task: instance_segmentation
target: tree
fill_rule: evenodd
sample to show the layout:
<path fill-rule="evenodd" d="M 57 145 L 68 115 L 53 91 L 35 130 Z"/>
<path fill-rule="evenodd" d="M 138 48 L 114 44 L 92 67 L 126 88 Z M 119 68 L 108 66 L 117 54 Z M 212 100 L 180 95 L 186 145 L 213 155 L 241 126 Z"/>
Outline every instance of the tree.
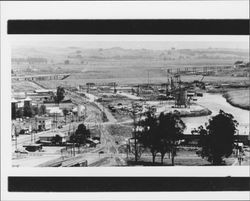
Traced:
<path fill-rule="evenodd" d="M 16 111 L 16 118 L 23 118 L 23 109 L 22 108 L 18 108 Z"/>
<path fill-rule="evenodd" d="M 62 137 L 58 135 L 57 135 L 53 137 L 52 142 L 52 143 L 57 145 L 57 144 L 61 145 L 62 141 Z"/>
<path fill-rule="evenodd" d="M 242 61 L 237 61 L 233 64 L 237 65 L 238 64 L 242 64 L 244 62 Z"/>
<path fill-rule="evenodd" d="M 198 143 L 201 148 L 202 146 L 202 149 L 198 151 L 197 150 L 197 155 L 199 155 L 203 157 L 207 156 L 206 155 L 207 152 L 208 154 L 209 145 L 208 147 L 209 142 L 208 144 L 209 138 L 208 132 L 203 126 L 199 126 L 197 131 L 197 128 L 196 130 L 199 136 L 199 139 Z"/>
<path fill-rule="evenodd" d="M 69 111 L 67 110 L 69 109 L 65 108 L 63 110 L 63 114 L 65 118 L 65 126 L 66 124 L 66 116 L 67 116 Z"/>
<path fill-rule="evenodd" d="M 42 104 L 39 109 L 39 114 L 42 115 L 46 114 L 46 106 L 43 104 Z"/>
<path fill-rule="evenodd" d="M 75 132 L 71 137 L 70 135 L 70 141 L 72 141 L 72 142 L 77 144 L 78 146 L 82 145 L 86 143 L 86 140 L 89 136 L 90 138 L 90 132 L 86 127 L 84 124 L 80 124 Z"/>
<path fill-rule="evenodd" d="M 32 117 L 33 113 L 33 110 L 31 106 L 29 105 L 31 104 L 25 104 L 23 108 L 23 116 L 28 117 Z"/>
<path fill-rule="evenodd" d="M 168 114 L 161 113 L 159 117 L 159 132 L 160 142 L 159 151 L 161 154 L 161 161 L 163 165 L 163 160 L 166 153 L 169 152 L 171 155 L 172 165 L 174 165 L 174 160 L 176 153 L 178 142 L 181 138 L 184 130 L 187 127 L 181 119 L 179 114 L 177 113 L 166 113 Z"/>
<path fill-rule="evenodd" d="M 142 121 L 141 122 L 141 126 L 143 127 L 143 131 L 141 132 L 141 136 L 139 136 L 139 142 L 143 144 L 145 146 L 143 147 L 149 148 L 152 155 L 152 159 L 153 165 L 155 162 L 155 157 L 159 150 L 159 146 L 158 125 L 157 118 L 153 111 L 151 110 L 149 110 L 146 114 L 146 119 Z"/>
<path fill-rule="evenodd" d="M 58 86 L 57 89 L 55 100 L 58 104 L 58 106 L 60 102 L 64 99 L 65 95 L 65 91 L 63 87 Z"/>
<path fill-rule="evenodd" d="M 176 149 L 177 143 L 181 137 L 181 136 L 183 132 L 186 127 L 183 121 L 181 120 L 179 115 L 174 113 L 175 114 L 169 113 L 167 114 L 161 113 L 159 117 L 156 117 L 156 116 L 152 110 L 148 112 L 147 111 L 147 115 L 146 120 L 142 121 L 143 130 L 142 135 L 140 138 L 141 143 L 146 147 L 150 149 L 151 155 L 152 153 L 153 165 L 155 162 L 155 158 L 157 153 L 161 153 L 161 163 L 163 164 L 164 157 L 167 152 L 171 153 L 172 165 L 174 165 L 174 158 L 176 154 Z"/>
<path fill-rule="evenodd" d="M 39 114 L 39 110 L 37 106 L 32 106 L 32 116 L 34 116 L 38 114 Z"/>
<path fill-rule="evenodd" d="M 234 136 L 236 132 L 238 124 L 238 122 L 234 119 L 233 115 L 223 112 L 225 111 L 220 110 L 218 115 L 215 116 L 210 119 L 208 124 L 206 128 L 207 130 L 200 128 L 200 144 L 202 147 L 202 151 L 198 154 L 205 158 L 214 165 L 221 165 L 223 162 L 223 158 L 228 157 L 232 154 L 233 149 L 234 145 Z"/>

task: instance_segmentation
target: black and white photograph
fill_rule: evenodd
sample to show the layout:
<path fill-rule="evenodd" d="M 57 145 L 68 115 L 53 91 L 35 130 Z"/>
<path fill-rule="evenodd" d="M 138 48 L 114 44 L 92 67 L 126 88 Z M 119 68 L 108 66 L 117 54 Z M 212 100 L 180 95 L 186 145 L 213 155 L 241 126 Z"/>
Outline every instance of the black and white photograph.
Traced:
<path fill-rule="evenodd" d="M 20 37 L 16 45 L 14 41 L 11 51 L 11 79 L 12 161 L 12 167 L 86 167 L 139 166 L 198 166 L 221 165 L 231 166 L 249 165 L 250 158 L 249 135 L 249 78 L 250 74 L 249 51 L 249 36 L 221 36 L 217 39 L 213 36 L 203 36 L 198 39 L 193 36 L 173 37 L 165 35 L 160 37 L 154 36 L 146 37 L 143 42 L 141 38 L 130 36 L 115 36 L 116 41 L 102 41 L 100 36 L 84 41 L 79 40 L 71 41 L 37 41 L 29 39 L 33 43 L 28 43 Z"/>
<path fill-rule="evenodd" d="M 197 200 L 248 200 L 250 187 L 250 76 L 249 1 L 194 1 L 97 1 L 5 2 L 1 3 L 1 190 L 3 200 Z"/>

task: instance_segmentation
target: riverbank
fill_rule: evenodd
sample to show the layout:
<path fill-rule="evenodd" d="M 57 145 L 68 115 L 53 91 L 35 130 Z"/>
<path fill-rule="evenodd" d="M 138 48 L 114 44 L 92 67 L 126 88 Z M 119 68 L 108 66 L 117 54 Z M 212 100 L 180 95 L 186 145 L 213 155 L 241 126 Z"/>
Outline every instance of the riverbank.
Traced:
<path fill-rule="evenodd" d="M 162 112 L 166 113 L 167 110 L 167 113 L 177 113 L 181 116 L 179 117 L 194 117 L 207 116 L 212 114 L 212 112 L 207 108 L 195 103 L 193 103 L 188 107 L 184 108 L 172 107 L 172 104 L 167 104 L 163 106 L 159 107 L 158 107 L 156 112 L 159 114 Z"/>
<path fill-rule="evenodd" d="M 205 108 L 201 108 L 201 109 L 186 111 L 180 111 L 180 117 L 194 117 L 207 116 L 212 114 L 212 113 L 209 109 Z"/>
<path fill-rule="evenodd" d="M 250 110 L 250 104 L 249 89 L 243 89 L 245 90 L 241 90 L 229 91 L 224 93 L 223 96 L 229 104 L 230 103 L 232 106 L 247 110 Z"/>

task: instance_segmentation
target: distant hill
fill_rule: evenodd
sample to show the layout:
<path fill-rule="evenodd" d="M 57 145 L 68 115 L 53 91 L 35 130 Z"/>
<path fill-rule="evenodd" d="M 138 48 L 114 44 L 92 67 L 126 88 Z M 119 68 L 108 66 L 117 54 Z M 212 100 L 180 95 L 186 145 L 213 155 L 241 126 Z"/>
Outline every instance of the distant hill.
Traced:
<path fill-rule="evenodd" d="M 63 48 L 49 47 L 31 48 L 25 47 L 27 48 L 18 48 L 12 49 L 12 58 L 22 58 L 35 57 L 44 58 L 50 60 L 52 59 L 56 61 L 61 62 L 68 58 L 75 59 L 124 59 L 149 59 L 172 60 L 179 60 L 202 59 L 221 59 L 238 60 L 249 61 L 249 54 L 248 50 L 234 49 L 215 49 L 211 48 L 203 49 L 176 49 L 162 50 L 140 49 L 125 49 L 120 47 L 116 47 L 103 49 L 104 48 L 94 49 L 85 49 L 81 47 L 67 47 Z"/>

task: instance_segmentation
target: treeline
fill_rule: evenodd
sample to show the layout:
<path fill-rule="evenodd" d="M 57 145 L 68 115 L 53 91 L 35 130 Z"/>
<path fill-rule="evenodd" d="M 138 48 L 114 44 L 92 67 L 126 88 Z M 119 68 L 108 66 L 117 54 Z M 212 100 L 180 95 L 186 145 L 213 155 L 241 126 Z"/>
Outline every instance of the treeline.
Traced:
<path fill-rule="evenodd" d="M 175 163 L 175 157 L 183 139 L 183 133 L 186 127 L 185 123 L 181 119 L 178 113 L 168 113 L 166 114 L 162 113 L 158 116 L 156 116 L 153 110 L 147 112 L 145 119 L 137 122 L 134 126 L 134 148 L 135 162 L 137 162 L 144 149 L 149 150 L 152 155 L 152 163 L 155 164 L 155 159 L 158 152 L 161 156 L 161 162 L 163 165 L 165 155 L 168 154 L 171 160 L 173 166 Z M 231 114 L 223 112 L 221 109 L 218 114 L 210 119 L 206 127 L 200 126 L 198 129 L 199 140 L 198 145 L 201 148 L 197 151 L 197 155 L 209 161 L 214 165 L 220 165 L 224 164 L 224 159 L 231 155 L 235 146 L 234 142 L 237 129 L 238 123 Z"/>

